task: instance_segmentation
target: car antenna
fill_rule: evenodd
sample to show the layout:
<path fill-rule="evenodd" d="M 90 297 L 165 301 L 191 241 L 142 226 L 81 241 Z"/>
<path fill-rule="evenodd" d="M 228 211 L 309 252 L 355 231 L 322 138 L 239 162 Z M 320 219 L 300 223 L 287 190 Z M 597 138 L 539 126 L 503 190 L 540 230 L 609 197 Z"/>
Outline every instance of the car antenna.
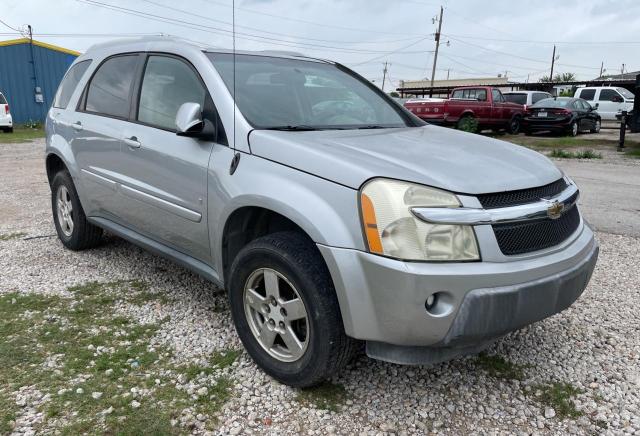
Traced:
<path fill-rule="evenodd" d="M 236 43 L 235 20 L 235 0 L 232 0 L 232 54 L 233 70 L 232 74 L 233 84 L 233 136 L 232 147 L 235 152 L 231 162 L 229 173 L 233 175 L 237 169 L 240 159 L 240 153 L 236 151 Z"/>

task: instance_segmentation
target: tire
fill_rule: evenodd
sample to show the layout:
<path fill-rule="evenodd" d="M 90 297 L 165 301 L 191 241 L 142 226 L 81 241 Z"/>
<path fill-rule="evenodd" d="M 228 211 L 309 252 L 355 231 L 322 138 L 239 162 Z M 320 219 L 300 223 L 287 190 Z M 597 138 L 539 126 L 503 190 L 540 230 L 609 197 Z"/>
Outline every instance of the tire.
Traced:
<path fill-rule="evenodd" d="M 313 386 L 336 374 L 353 356 L 357 349 L 358 342 L 345 334 L 337 297 L 329 272 L 322 257 L 313 243 L 304 235 L 294 232 L 281 232 L 256 239 L 243 248 L 236 257 L 230 269 L 228 292 L 233 320 L 241 340 L 248 353 L 262 370 L 275 379 L 287 385 L 300 388 Z M 274 334 L 276 324 L 283 327 L 279 330 L 287 334 L 287 329 L 296 327 L 298 343 L 304 343 L 304 347 L 288 347 L 283 334 Z M 296 294 L 301 302 L 306 319 L 289 320 L 294 316 L 281 310 L 296 299 Z M 268 297 L 275 294 L 267 291 L 267 282 L 273 283 L 275 274 L 279 298 L 275 303 Z M 276 321 L 278 313 L 286 318 Z M 261 342 L 262 331 L 266 339 Z M 283 305 L 280 297 L 287 300 Z M 257 310 L 252 306 L 259 306 L 261 310 Z"/>
<path fill-rule="evenodd" d="M 517 135 L 520 133 L 522 125 L 522 121 L 521 117 L 517 116 L 513 117 L 509 124 L 508 129 L 509 133 L 513 135 Z"/>
<path fill-rule="evenodd" d="M 12 133 L 14 132 L 14 128 L 12 127 L 10 127 L 4 131 L 7 133 Z"/>
<path fill-rule="evenodd" d="M 65 171 L 60 171 L 54 177 L 51 186 L 51 192 L 52 210 L 54 222 L 58 236 L 63 245 L 72 250 L 77 251 L 92 248 L 98 245 L 101 241 L 102 233 L 102 229 L 88 222 L 79 200 L 79 198 L 71 177 L 69 173 Z"/>
<path fill-rule="evenodd" d="M 479 130 L 479 126 L 477 120 L 471 115 L 465 115 L 459 119 L 456 125 L 456 129 L 471 133 L 477 133 Z"/>
<path fill-rule="evenodd" d="M 591 133 L 599 133 L 601 129 L 601 120 L 597 120 L 594 129 L 593 129 L 590 130 Z"/>
<path fill-rule="evenodd" d="M 578 135 L 579 131 L 578 123 L 575 120 L 570 126 L 568 131 L 567 134 L 572 137 L 576 137 Z"/>

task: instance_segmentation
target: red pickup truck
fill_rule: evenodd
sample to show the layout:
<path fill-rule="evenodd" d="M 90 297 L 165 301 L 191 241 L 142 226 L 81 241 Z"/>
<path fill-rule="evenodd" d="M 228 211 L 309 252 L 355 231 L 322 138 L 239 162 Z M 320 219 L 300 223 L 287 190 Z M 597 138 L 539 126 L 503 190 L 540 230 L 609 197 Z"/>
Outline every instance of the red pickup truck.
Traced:
<path fill-rule="evenodd" d="M 455 88 L 449 100 L 433 99 L 420 99 L 410 100 L 405 103 L 405 107 L 414 114 L 425 121 L 433 124 L 448 125 L 453 125 L 463 130 L 472 131 L 487 129 L 498 130 L 505 129 L 510 133 L 515 134 L 519 133 L 525 110 L 523 106 L 518 104 L 507 102 L 499 89 L 487 86 L 479 87 L 463 87 Z"/>

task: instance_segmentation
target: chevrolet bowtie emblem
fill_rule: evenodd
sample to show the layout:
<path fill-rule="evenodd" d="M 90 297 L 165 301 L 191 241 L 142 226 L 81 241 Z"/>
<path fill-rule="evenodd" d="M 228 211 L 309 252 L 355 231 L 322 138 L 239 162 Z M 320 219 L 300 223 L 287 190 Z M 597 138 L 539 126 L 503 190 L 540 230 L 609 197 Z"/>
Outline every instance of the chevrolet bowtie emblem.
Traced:
<path fill-rule="evenodd" d="M 560 218 L 562 215 L 565 209 L 565 205 L 564 204 L 557 201 L 552 201 L 554 202 L 550 202 L 550 204 L 547 210 L 547 213 L 548 217 L 554 220 Z"/>

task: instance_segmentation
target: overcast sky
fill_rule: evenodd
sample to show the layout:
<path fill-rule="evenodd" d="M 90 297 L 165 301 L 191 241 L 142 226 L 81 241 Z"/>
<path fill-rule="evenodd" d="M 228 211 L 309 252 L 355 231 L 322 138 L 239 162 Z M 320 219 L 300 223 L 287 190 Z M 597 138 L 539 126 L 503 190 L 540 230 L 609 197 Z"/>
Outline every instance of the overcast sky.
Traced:
<path fill-rule="evenodd" d="M 506 73 L 514 81 L 535 81 L 549 72 L 554 42 L 558 45 L 556 72 L 574 72 L 581 80 L 598 77 L 602 61 L 609 74 L 619 74 L 624 62 L 627 71 L 640 71 L 640 0 L 494 0 L 490 1 L 454 0 L 443 1 L 423 0 L 236 0 L 236 46 L 240 49 L 271 49 L 295 51 L 342 62 L 381 85 L 383 63 L 388 60 L 390 84 L 397 87 L 399 80 L 430 78 L 433 59 L 434 37 L 440 5 L 444 6 L 443 34 L 436 78 L 488 77 Z M 94 43 L 124 34 L 159 33 L 175 35 L 220 47 L 231 48 L 232 0 L 2 0 L 0 20 L 17 29 L 31 23 L 37 39 L 83 52 Z M 16 37 L 9 28 L 0 23 L 0 40 Z"/>

